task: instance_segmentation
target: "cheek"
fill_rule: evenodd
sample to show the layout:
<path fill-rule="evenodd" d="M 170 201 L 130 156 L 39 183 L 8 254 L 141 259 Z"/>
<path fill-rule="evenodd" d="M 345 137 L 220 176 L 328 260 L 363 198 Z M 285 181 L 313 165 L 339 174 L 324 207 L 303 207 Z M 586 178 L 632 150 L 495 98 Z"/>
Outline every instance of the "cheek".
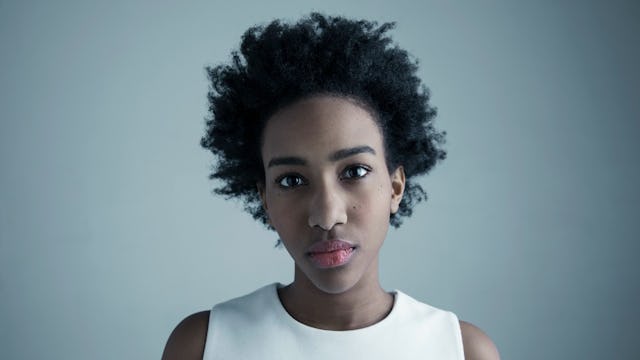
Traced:
<path fill-rule="evenodd" d="M 383 182 L 375 185 L 358 194 L 358 196 L 354 198 L 351 204 L 350 209 L 352 213 L 352 216 L 358 218 L 365 217 L 369 219 L 373 218 L 378 219 L 382 217 L 388 217 L 390 212 L 390 194 Z"/>
<path fill-rule="evenodd" d="M 275 193 L 267 197 L 267 201 L 269 205 L 267 212 L 271 224 L 282 238 L 291 232 L 296 230 L 304 216 L 304 211 L 300 208 L 301 202 L 287 197 L 277 193 Z"/>

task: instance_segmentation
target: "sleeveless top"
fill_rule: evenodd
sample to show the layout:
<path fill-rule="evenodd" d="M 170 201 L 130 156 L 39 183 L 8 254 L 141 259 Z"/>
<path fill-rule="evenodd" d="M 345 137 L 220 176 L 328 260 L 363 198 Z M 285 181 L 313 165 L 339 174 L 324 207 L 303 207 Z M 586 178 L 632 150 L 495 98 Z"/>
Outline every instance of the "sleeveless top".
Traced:
<path fill-rule="evenodd" d="M 393 291 L 394 303 L 391 312 L 381 321 L 365 328 L 340 331 L 317 329 L 298 322 L 282 306 L 277 293 L 277 288 L 284 285 L 275 283 L 261 288 L 252 293 L 214 306 L 210 315 L 203 360 L 226 359 L 323 359 L 411 359 L 464 360 L 461 333 L 457 317 L 453 313 L 441 310 L 420 302 L 399 291 Z"/>

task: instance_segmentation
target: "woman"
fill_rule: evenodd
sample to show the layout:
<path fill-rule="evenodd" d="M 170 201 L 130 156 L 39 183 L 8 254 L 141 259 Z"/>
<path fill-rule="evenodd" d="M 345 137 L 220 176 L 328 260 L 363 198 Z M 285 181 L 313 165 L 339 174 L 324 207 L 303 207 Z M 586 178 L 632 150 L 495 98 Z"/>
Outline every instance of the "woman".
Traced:
<path fill-rule="evenodd" d="M 219 158 L 212 176 L 225 184 L 215 192 L 230 197 L 241 197 L 245 202 L 247 211 L 276 231 L 295 263 L 294 281 L 288 285 L 272 284 L 184 319 L 171 334 L 164 352 L 163 359 L 312 359 L 329 357 L 378 359 L 499 359 L 493 342 L 477 327 L 458 320 L 454 314 L 424 304 L 399 291 L 390 293 L 381 288 L 378 276 L 379 251 L 390 224 L 397 228 L 410 213 L 413 205 L 425 198 L 421 187 L 413 182 L 415 177 L 426 173 L 446 154 L 440 147 L 444 134 L 433 129 L 434 108 L 429 105 L 429 93 L 416 75 L 417 64 L 385 34 L 393 25 L 313 14 L 292 25 L 275 21 L 264 27 L 254 27 L 245 32 L 239 53 L 234 52 L 232 63 L 207 69 L 213 86 L 209 96 L 211 114 L 202 144 Z"/>

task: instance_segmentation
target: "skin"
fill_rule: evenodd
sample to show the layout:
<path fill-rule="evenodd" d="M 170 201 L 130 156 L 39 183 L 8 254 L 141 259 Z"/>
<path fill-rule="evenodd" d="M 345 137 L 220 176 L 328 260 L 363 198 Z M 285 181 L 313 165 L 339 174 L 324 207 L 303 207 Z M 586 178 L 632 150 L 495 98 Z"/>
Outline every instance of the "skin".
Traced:
<path fill-rule="evenodd" d="M 344 99 L 321 97 L 299 102 L 278 112 L 268 122 L 263 134 L 262 156 L 265 164 L 265 184 L 258 187 L 270 223 L 277 231 L 284 246 L 295 261 L 294 282 L 278 293 L 284 306 L 294 318 L 308 325 L 324 329 L 341 330 L 361 328 L 382 320 L 391 309 L 393 297 L 381 288 L 378 279 L 378 255 L 389 226 L 389 214 L 397 211 L 404 188 L 404 173 L 401 167 L 389 174 L 385 159 L 381 133 L 367 111 Z M 330 269 L 320 269 L 314 265 L 308 254 L 309 247 L 318 242 L 337 238 L 349 242 L 356 247 L 350 261 L 345 265 Z"/>
<path fill-rule="evenodd" d="M 401 166 L 389 171 L 385 158 L 382 132 L 369 112 L 349 99 L 322 95 L 303 100 L 281 109 L 269 119 L 263 133 L 262 156 L 265 169 L 264 183 L 258 183 L 258 190 L 269 219 L 295 263 L 294 282 L 278 291 L 280 300 L 290 315 L 300 322 L 320 329 L 345 330 L 367 327 L 382 320 L 392 310 L 393 296 L 380 287 L 378 266 L 379 252 L 388 231 L 390 214 L 397 211 L 405 187 L 405 175 Z M 178 325 L 168 340 L 162 359 L 201 359 L 205 344 L 209 312 L 205 311 L 189 316 Z M 346 264 L 328 269 L 319 267 L 309 257 L 309 247 L 316 243 L 332 239 L 347 241 L 356 248 Z M 461 321 L 460 325 L 466 359 L 499 359 L 497 349 L 488 336 L 472 324 Z"/>

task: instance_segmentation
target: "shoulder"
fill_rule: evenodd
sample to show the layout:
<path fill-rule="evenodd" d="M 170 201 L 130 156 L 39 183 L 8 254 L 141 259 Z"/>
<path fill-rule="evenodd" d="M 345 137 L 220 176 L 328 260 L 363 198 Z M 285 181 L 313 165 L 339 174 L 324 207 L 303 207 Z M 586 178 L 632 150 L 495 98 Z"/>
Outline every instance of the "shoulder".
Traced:
<path fill-rule="evenodd" d="M 202 311 L 191 315 L 182 320 L 173 331 L 169 337 L 162 356 L 162 360 L 182 359 L 186 360 L 193 359 L 202 359 L 204 351 L 209 320 L 210 311 Z"/>
<path fill-rule="evenodd" d="M 460 325 L 465 356 L 465 360 L 499 360 L 500 358 L 497 348 L 493 342 L 481 329 L 470 323 L 463 321 L 459 321 Z"/>

